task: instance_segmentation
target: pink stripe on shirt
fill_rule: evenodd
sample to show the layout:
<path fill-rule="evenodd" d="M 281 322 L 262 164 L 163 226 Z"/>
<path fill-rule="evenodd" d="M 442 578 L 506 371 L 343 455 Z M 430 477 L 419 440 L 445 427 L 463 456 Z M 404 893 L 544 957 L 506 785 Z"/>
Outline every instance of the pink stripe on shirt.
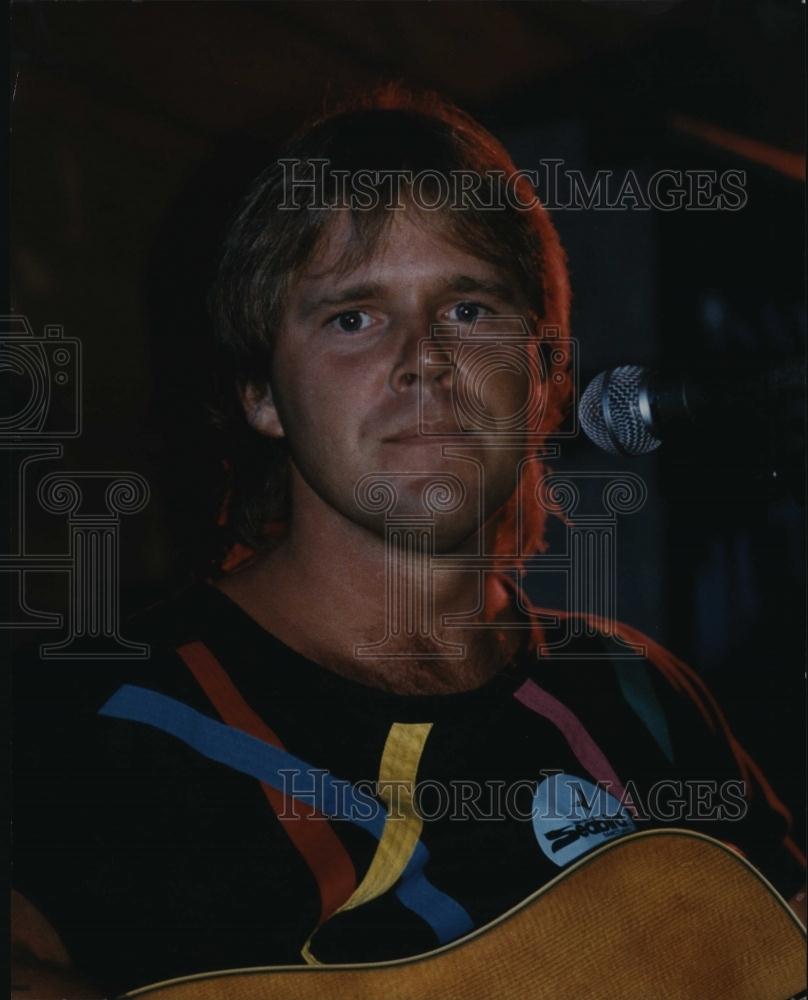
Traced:
<path fill-rule="evenodd" d="M 551 722 L 562 734 L 579 762 L 597 782 L 601 783 L 607 790 L 625 804 L 629 811 L 634 812 L 630 799 L 625 798 L 624 787 L 605 755 L 574 713 L 561 702 L 544 690 L 532 680 L 526 680 L 513 695 L 517 700 L 531 710 Z"/>

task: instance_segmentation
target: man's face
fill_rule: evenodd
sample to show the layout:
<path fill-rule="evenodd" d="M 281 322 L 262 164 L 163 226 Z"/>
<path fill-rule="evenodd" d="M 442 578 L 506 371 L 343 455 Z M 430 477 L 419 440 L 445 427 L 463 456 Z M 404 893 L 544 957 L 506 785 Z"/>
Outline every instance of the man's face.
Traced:
<path fill-rule="evenodd" d="M 353 234 L 347 216 L 336 215 L 321 245 L 290 289 L 284 323 L 276 334 L 271 395 L 245 404 L 253 425 L 266 434 L 286 437 L 292 462 L 293 490 L 310 490 L 331 509 L 378 534 L 383 533 L 383 514 L 367 510 L 367 499 L 358 501 L 355 491 L 362 478 L 374 473 L 394 492 L 396 515 L 416 516 L 428 513 L 424 489 L 449 474 L 465 499 L 450 513 L 436 515 L 438 547 L 445 552 L 461 545 L 514 492 L 516 465 L 526 446 L 519 434 L 507 448 L 489 424 L 509 417 L 526 403 L 531 379 L 523 364 L 479 364 L 466 366 L 457 340 L 434 339 L 436 323 L 459 328 L 460 344 L 476 319 L 478 333 L 495 324 L 500 332 L 509 325 L 502 317 L 528 314 L 528 308 L 506 277 L 490 264 L 451 244 L 435 223 L 407 212 L 398 213 L 367 260 L 348 270 L 341 266 Z M 473 400 L 480 428 L 468 433 L 469 421 L 458 416 L 458 393 Z M 428 349 L 433 363 L 421 368 L 418 356 Z M 439 433 L 451 434 L 455 458 L 442 453 L 450 440 Z"/>

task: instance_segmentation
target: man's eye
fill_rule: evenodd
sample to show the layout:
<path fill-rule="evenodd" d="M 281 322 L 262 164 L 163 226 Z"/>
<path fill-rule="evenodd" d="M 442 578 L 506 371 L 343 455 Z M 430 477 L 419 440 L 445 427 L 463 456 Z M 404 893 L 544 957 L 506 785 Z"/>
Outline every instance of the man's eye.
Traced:
<path fill-rule="evenodd" d="M 372 320 L 368 313 L 358 310 L 350 310 L 338 314 L 330 319 L 326 325 L 335 324 L 340 331 L 347 333 L 354 333 L 365 329 L 371 325 Z"/>
<path fill-rule="evenodd" d="M 493 315 L 493 310 L 488 307 L 476 302 L 461 302 L 454 306 L 449 313 L 449 318 L 455 322 L 470 323 L 482 316 Z"/>

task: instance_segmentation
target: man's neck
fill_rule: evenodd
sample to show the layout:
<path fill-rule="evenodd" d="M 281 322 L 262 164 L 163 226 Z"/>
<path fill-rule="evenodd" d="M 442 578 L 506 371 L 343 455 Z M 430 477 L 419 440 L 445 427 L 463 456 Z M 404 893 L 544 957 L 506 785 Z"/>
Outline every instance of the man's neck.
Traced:
<path fill-rule="evenodd" d="M 484 594 L 476 571 L 435 570 L 429 553 L 404 553 L 386 547 L 384 539 L 338 514 L 297 518 L 277 547 L 219 583 L 220 588 L 262 626 L 294 650 L 333 671 L 370 686 L 401 693 L 448 693 L 477 688 L 506 665 L 516 652 L 518 632 L 478 627 L 478 623 L 492 624 L 497 614 L 492 602 L 501 607 L 509 602 L 501 584 L 490 584 Z M 464 626 L 443 624 L 445 615 L 467 616 L 471 623 Z M 395 575 L 399 599 L 395 609 L 391 608 L 390 576 Z"/>

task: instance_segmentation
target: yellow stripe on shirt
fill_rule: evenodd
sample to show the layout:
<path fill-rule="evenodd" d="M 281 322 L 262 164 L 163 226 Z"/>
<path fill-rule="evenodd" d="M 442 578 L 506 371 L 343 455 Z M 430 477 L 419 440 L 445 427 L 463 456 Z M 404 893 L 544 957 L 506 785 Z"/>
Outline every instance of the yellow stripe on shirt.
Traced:
<path fill-rule="evenodd" d="M 401 876 L 411 857 L 421 834 L 423 821 L 413 808 L 413 794 L 421 755 L 433 723 L 411 724 L 393 723 L 386 739 L 379 770 L 379 796 L 387 807 L 388 813 L 382 834 L 372 861 L 362 881 L 349 898 L 336 912 L 347 911 L 375 899 L 393 886 Z M 300 952 L 308 965 L 320 965 L 310 950 L 310 937 Z"/>

